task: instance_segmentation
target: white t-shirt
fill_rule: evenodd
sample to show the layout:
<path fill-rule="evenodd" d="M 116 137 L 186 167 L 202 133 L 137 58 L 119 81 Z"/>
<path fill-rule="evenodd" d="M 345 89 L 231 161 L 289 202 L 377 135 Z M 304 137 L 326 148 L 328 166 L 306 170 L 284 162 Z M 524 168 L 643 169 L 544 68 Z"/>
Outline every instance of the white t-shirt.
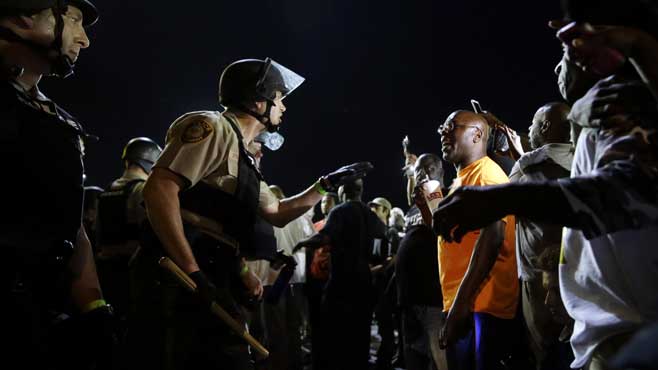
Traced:
<path fill-rule="evenodd" d="M 312 221 L 312 210 L 310 210 L 298 218 L 292 221 L 282 228 L 274 227 L 274 233 L 277 240 L 277 249 L 284 251 L 286 255 L 291 255 L 294 248 L 298 243 L 316 233 Z M 262 260 L 248 262 L 249 266 L 260 279 L 265 286 L 273 285 L 281 271 L 270 268 L 270 262 Z M 306 255 L 303 249 L 292 255 L 297 263 L 294 274 L 290 281 L 291 284 L 302 283 L 306 281 L 305 273 L 306 269 Z"/>
<path fill-rule="evenodd" d="M 575 357 L 572 367 L 577 368 L 585 365 L 598 345 L 611 336 L 634 331 L 649 323 L 658 320 L 658 233 L 658 227 L 654 221 L 658 216 L 658 208 L 655 203 L 648 203 L 641 200 L 631 186 L 625 186 L 623 180 L 617 183 L 616 179 L 624 179 L 614 172 L 605 183 L 596 182 L 592 176 L 603 177 L 611 175 L 596 169 L 597 130 L 584 129 L 578 141 L 572 171 L 572 179 L 560 180 L 562 188 L 573 209 L 588 218 L 591 225 L 586 232 L 565 227 L 560 265 L 560 287 L 562 298 L 568 313 L 575 321 L 571 342 Z M 623 212 L 615 212 L 616 207 L 623 207 Z M 609 204 L 606 199 L 619 200 Z M 581 175 L 581 180 L 573 178 Z M 601 212 L 604 207 L 607 211 Z"/>

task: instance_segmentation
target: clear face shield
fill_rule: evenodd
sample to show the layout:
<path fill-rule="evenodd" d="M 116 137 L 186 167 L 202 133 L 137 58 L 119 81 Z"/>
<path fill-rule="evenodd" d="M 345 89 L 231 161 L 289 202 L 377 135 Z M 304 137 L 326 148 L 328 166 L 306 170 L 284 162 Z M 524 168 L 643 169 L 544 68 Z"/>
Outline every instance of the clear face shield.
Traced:
<path fill-rule="evenodd" d="M 276 91 L 280 91 L 283 99 L 300 86 L 306 80 L 303 77 L 269 58 L 266 58 L 262 74 L 257 83 L 257 91 L 261 92 L 263 96 L 271 98 Z M 278 150 L 283 144 L 285 140 L 283 136 L 278 133 L 278 126 L 268 127 L 268 130 L 260 133 L 255 140 L 260 142 L 267 148 L 272 151 Z"/>
<path fill-rule="evenodd" d="M 257 84 L 257 90 L 264 90 L 269 93 L 274 93 L 270 89 L 280 90 L 284 98 L 301 85 L 305 80 L 305 78 L 267 57 L 263 69 L 262 75 Z M 267 86 L 273 84 L 275 86 Z"/>

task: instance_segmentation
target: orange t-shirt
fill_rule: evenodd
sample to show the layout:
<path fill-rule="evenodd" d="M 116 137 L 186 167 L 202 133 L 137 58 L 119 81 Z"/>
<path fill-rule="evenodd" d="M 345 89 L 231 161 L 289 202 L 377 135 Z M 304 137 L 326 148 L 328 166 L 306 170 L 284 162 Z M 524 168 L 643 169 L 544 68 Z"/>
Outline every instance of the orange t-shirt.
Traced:
<path fill-rule="evenodd" d="M 515 250 L 515 221 L 513 216 L 507 216 L 502 219 L 506 223 L 504 241 L 496 261 L 489 275 L 480 289 L 473 308 L 473 312 L 484 312 L 503 319 L 510 319 L 514 317 L 518 301 L 518 283 Z M 443 296 L 444 311 L 448 311 L 452 305 L 462 280 L 468 268 L 474 247 L 481 231 L 477 230 L 466 234 L 460 243 L 446 243 L 440 236 L 438 242 L 438 255 L 440 278 Z M 508 178 L 500 167 L 486 156 L 462 169 L 454 181 L 450 192 L 463 185 L 471 185 L 480 186 L 501 184 L 510 182 Z M 486 208 L 486 203 L 481 205 Z M 479 211 L 475 208 L 473 212 Z"/>

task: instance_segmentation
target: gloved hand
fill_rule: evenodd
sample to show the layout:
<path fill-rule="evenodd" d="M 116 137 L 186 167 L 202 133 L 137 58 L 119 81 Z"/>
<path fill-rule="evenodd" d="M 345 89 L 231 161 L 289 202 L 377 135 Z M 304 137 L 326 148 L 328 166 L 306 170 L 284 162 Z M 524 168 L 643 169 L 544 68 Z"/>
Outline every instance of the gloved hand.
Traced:
<path fill-rule="evenodd" d="M 294 257 L 290 255 L 286 255 L 283 250 L 278 250 L 277 253 L 272 261 L 270 261 L 270 267 L 275 270 L 279 270 L 285 265 L 291 265 L 296 268 L 297 263 Z"/>
<path fill-rule="evenodd" d="M 335 171 L 320 178 L 320 183 L 323 189 L 328 192 L 336 192 L 340 186 L 348 182 L 365 177 L 367 173 L 375 167 L 369 162 L 359 162 L 353 164 L 344 166 Z"/>
<path fill-rule="evenodd" d="M 117 320 L 111 306 L 105 305 L 80 315 L 77 324 L 81 334 L 79 338 L 84 349 L 80 351 L 82 361 L 87 364 L 93 364 L 88 368 L 103 369 L 112 369 L 117 358 L 119 341 L 117 333 Z"/>
<path fill-rule="evenodd" d="M 190 278 L 196 283 L 197 287 L 197 295 L 200 300 L 202 305 L 210 309 L 212 302 L 216 300 L 217 294 L 217 289 L 213 282 L 209 280 L 202 270 L 198 270 L 189 274 Z"/>

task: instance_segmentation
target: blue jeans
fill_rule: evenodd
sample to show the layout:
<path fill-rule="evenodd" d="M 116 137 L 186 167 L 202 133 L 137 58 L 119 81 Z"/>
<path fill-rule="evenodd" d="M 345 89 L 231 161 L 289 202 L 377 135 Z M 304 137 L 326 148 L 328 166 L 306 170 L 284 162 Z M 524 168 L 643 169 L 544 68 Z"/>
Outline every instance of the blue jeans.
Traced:
<path fill-rule="evenodd" d="M 507 361 L 512 351 L 515 340 L 514 336 L 517 332 L 514 319 L 501 319 L 485 313 L 473 313 L 473 329 L 464 337 L 446 349 L 449 370 L 497 370 L 506 369 L 503 363 Z"/>

